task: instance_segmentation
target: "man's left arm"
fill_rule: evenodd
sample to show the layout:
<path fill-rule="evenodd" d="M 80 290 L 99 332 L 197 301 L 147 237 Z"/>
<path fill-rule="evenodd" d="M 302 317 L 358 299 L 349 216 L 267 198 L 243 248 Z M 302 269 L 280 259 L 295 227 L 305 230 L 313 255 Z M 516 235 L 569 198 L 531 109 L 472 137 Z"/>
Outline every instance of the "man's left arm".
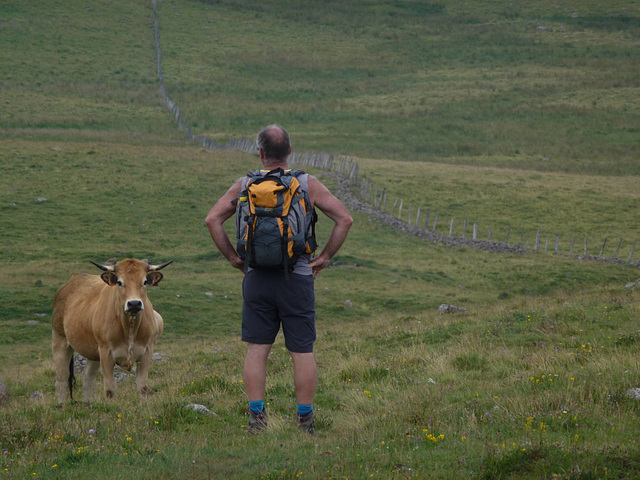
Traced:
<path fill-rule="evenodd" d="M 309 176 L 309 192 L 312 203 L 322 212 L 335 223 L 327 243 L 320 254 L 310 263 L 313 271 L 314 278 L 316 278 L 322 269 L 324 269 L 343 244 L 353 223 L 353 219 L 347 209 L 322 183 L 312 176 Z"/>

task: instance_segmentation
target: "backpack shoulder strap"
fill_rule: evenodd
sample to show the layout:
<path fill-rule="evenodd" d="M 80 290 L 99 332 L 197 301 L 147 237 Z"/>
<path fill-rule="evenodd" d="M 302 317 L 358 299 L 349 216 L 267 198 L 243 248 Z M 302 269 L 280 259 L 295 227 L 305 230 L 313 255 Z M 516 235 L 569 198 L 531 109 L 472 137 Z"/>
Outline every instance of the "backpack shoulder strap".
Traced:
<path fill-rule="evenodd" d="M 287 173 L 289 174 L 297 179 L 300 185 L 302 191 L 307 193 L 309 192 L 308 187 L 308 179 L 309 175 L 302 170 L 298 169 L 292 169 Z"/>

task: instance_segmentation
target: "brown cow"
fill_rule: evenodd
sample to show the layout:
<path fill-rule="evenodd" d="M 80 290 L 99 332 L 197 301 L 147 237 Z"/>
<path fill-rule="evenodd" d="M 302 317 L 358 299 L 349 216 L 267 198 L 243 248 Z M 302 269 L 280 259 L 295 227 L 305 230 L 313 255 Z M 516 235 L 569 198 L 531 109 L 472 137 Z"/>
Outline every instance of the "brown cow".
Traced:
<path fill-rule="evenodd" d="M 104 271 L 101 275 L 76 274 L 55 293 L 52 320 L 52 349 L 55 366 L 55 389 L 58 402 L 64 402 L 67 398 L 67 388 L 72 395 L 73 375 L 73 351 L 87 358 L 83 384 L 84 401 L 89 401 L 94 387 L 97 371 L 102 368 L 105 394 L 107 398 L 113 397 L 116 391 L 114 364 L 130 371 L 137 362 L 136 384 L 140 395 L 149 394 L 148 375 L 155 341 L 163 331 L 163 319 L 153 308 L 146 291 L 148 285 L 157 286 L 164 276 L 158 271 L 173 262 L 152 266 L 140 260 L 127 259 L 112 265 L 103 265 L 91 262 Z"/>

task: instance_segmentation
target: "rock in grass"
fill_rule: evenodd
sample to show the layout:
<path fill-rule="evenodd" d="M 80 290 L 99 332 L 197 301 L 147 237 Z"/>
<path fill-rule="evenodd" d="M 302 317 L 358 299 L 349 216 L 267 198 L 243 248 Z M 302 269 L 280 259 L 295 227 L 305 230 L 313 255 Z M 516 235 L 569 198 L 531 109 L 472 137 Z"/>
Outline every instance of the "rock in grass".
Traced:
<path fill-rule="evenodd" d="M 438 307 L 438 312 L 441 314 L 449 313 L 450 314 L 465 313 L 467 312 L 466 308 L 453 305 L 445 304 L 441 304 L 439 308 Z"/>
<path fill-rule="evenodd" d="M 626 396 L 632 399 L 639 400 L 640 400 L 640 388 L 632 388 L 628 390 L 627 389 Z"/>
<path fill-rule="evenodd" d="M 218 415 L 214 412 L 213 412 L 203 405 L 199 404 L 190 404 L 185 408 L 187 408 L 194 411 L 197 413 L 216 416 Z"/>

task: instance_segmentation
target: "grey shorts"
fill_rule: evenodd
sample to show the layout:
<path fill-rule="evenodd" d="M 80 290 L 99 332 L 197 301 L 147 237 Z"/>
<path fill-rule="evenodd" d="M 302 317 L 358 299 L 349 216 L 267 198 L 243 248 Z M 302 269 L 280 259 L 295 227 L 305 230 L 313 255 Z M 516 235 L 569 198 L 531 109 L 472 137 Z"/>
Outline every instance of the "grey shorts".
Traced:
<path fill-rule="evenodd" d="M 309 353 L 313 351 L 313 345 L 316 340 L 314 278 L 310 275 L 289 274 L 289 281 L 285 280 L 283 272 L 249 270 L 243 279 L 242 341 L 258 344 L 273 344 L 282 324 L 286 348 L 290 351 L 296 353 Z"/>

